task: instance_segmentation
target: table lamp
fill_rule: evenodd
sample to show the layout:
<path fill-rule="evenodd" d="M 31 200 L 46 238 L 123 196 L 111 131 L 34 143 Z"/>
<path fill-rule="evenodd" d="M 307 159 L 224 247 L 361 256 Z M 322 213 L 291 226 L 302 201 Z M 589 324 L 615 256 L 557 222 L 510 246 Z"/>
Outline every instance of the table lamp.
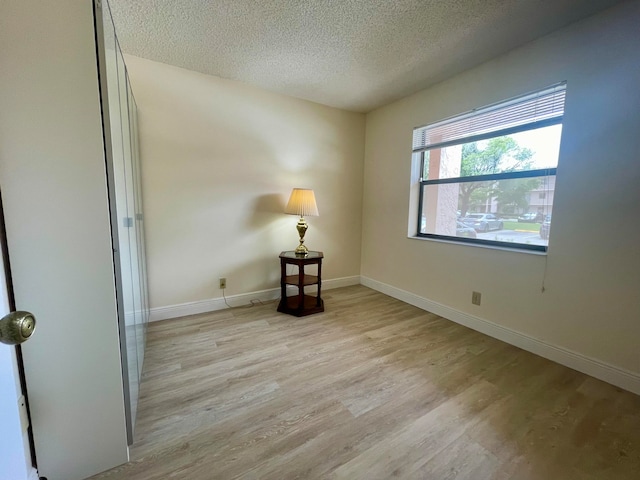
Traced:
<path fill-rule="evenodd" d="M 313 190 L 311 189 L 294 188 L 291 193 L 289 200 L 285 208 L 285 213 L 300 216 L 299 220 L 296 227 L 299 234 L 299 244 L 295 251 L 295 255 L 304 256 L 308 255 L 308 249 L 304 244 L 304 237 L 308 227 L 305 216 L 317 216 L 319 215 Z"/>

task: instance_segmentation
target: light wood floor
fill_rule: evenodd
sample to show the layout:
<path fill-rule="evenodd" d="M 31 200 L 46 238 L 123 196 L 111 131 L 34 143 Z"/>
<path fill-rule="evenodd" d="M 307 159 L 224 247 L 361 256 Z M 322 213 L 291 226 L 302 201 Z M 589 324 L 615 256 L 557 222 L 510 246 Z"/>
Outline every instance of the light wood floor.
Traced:
<path fill-rule="evenodd" d="M 359 285 L 325 292 L 326 312 L 301 319 L 275 312 L 275 304 L 230 310 L 150 324 L 132 462 L 93 478 L 124 479 L 356 479 L 511 479 L 515 480 L 640 479 L 640 401 L 639 397 L 443 319 Z"/>

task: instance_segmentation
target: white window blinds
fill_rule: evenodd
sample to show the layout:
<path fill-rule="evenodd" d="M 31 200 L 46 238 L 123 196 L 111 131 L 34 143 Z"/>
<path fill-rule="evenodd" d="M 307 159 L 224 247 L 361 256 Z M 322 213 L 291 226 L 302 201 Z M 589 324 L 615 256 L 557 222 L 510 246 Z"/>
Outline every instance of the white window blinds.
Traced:
<path fill-rule="evenodd" d="M 414 129 L 413 140 L 413 151 L 418 152 L 437 147 L 472 141 L 483 136 L 496 136 L 497 132 L 513 130 L 527 129 L 528 124 L 535 128 L 546 122 L 552 123 L 556 120 L 560 122 L 564 113 L 566 83 L 562 83 L 537 92 L 518 97 L 504 102 L 475 110 L 437 123 Z"/>

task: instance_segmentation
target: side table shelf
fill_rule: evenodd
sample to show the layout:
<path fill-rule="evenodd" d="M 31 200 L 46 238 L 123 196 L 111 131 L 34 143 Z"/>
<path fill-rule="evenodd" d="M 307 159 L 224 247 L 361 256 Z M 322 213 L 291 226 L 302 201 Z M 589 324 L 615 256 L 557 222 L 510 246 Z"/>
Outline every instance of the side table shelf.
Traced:
<path fill-rule="evenodd" d="M 303 285 L 307 286 L 308 285 L 314 285 L 319 283 L 318 276 L 305 274 L 303 276 Z M 290 285 L 299 285 L 299 275 L 290 275 L 285 277 L 285 284 Z"/>
<path fill-rule="evenodd" d="M 297 316 L 299 317 L 324 311 L 324 304 L 321 295 L 321 270 L 323 253 L 311 251 L 305 256 L 298 256 L 292 251 L 285 251 L 280 254 L 281 272 L 281 298 L 277 311 Z M 305 293 L 304 286 L 317 285 L 317 295 L 310 295 Z M 297 287 L 298 291 L 297 295 L 287 296 L 286 285 L 293 285 Z M 296 265 L 298 268 L 298 273 L 294 275 L 286 275 L 287 265 Z M 317 275 L 305 274 L 305 267 L 311 265 L 317 265 Z"/>

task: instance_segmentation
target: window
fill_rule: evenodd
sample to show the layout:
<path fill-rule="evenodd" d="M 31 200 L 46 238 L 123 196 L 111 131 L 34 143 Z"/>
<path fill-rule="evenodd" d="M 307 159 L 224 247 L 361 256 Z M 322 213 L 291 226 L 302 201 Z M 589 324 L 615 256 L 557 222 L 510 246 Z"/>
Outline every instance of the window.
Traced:
<path fill-rule="evenodd" d="M 413 148 L 414 160 L 420 162 L 421 172 L 417 230 L 417 236 L 530 250 L 546 251 L 548 243 L 565 99 L 566 84 L 562 83 L 540 91 L 476 110 L 440 122 L 414 129 Z"/>

